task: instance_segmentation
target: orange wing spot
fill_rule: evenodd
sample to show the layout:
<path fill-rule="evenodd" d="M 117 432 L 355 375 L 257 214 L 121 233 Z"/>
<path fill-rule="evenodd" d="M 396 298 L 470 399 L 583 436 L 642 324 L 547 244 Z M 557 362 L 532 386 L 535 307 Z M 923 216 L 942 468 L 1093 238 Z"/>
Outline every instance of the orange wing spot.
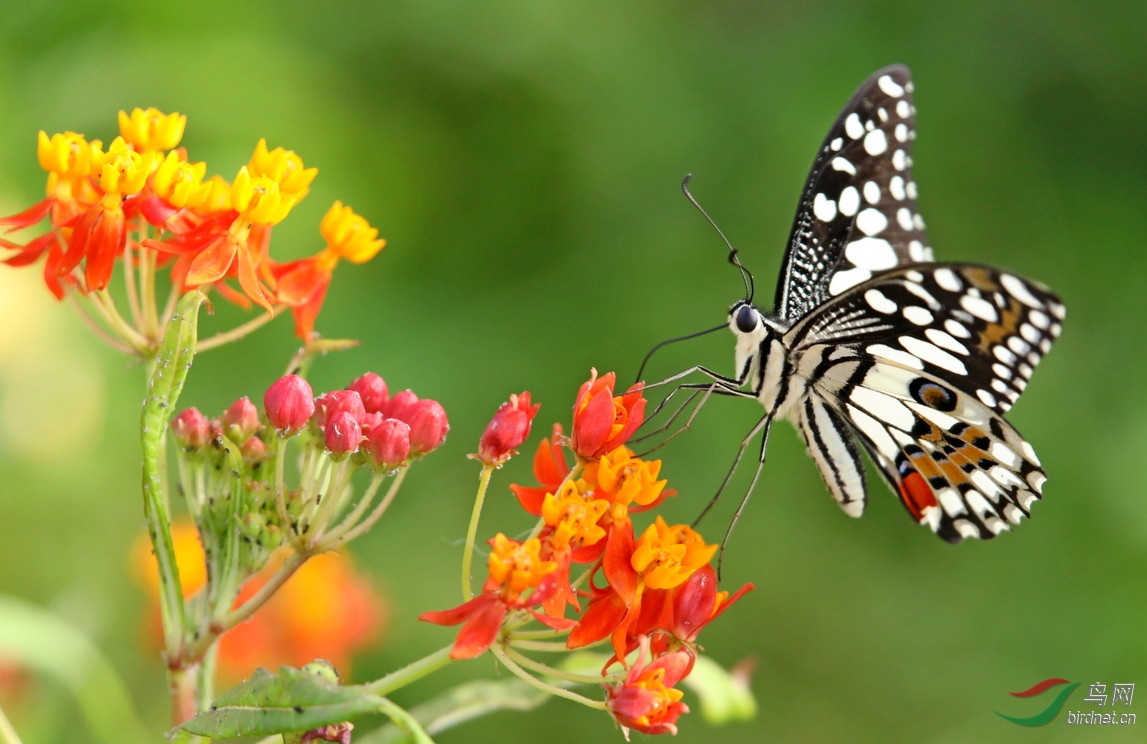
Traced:
<path fill-rule="evenodd" d="M 938 505 L 930 487 L 921 475 L 916 472 L 911 472 L 903 478 L 900 486 L 901 496 L 903 502 L 917 521 L 922 521 L 924 509 Z"/>

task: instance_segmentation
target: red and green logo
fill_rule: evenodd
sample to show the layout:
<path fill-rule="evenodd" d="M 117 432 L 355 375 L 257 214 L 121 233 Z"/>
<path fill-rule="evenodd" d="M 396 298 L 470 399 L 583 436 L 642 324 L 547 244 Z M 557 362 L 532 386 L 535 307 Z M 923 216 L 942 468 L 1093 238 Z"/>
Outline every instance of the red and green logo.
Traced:
<path fill-rule="evenodd" d="M 1028 689 L 1020 692 L 1009 692 L 1012 696 L 1024 698 L 1037 697 L 1055 687 L 1066 685 L 1058 692 L 1045 709 L 1034 715 L 1025 717 L 1013 716 L 995 711 L 998 715 L 1007 720 L 1022 726 L 1033 727 L 1045 725 L 1051 721 L 1058 715 L 1070 695 L 1081 683 L 1077 682 L 1072 683 L 1062 678 L 1050 678 L 1039 682 Z"/>

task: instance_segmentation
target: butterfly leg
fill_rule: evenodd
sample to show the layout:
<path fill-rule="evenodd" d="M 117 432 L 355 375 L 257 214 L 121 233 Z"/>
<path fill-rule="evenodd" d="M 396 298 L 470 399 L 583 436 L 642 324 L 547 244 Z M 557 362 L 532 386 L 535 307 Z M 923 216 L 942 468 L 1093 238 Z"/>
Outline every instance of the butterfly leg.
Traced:
<path fill-rule="evenodd" d="M 694 528 L 703 519 L 716 503 L 731 480 L 751 440 L 759 433 L 763 431 L 760 459 L 760 464 L 763 465 L 765 457 L 765 446 L 767 442 L 769 429 L 771 424 L 772 415 L 771 413 L 764 416 L 741 442 L 738 452 L 732 465 L 721 485 L 711 500 L 692 524 Z M 761 470 L 758 466 L 758 475 Z M 754 486 L 756 481 L 754 477 Z"/>
<path fill-rule="evenodd" d="M 728 389 L 734 389 L 742 387 L 748 379 L 747 370 L 742 379 L 722 375 L 702 365 L 697 365 L 658 382 L 644 385 L 644 389 L 663 386 L 675 382 L 696 372 L 706 375 L 721 387 Z"/>
<path fill-rule="evenodd" d="M 718 581 L 720 579 L 722 566 L 725 549 L 733 531 L 760 477 L 766 457 L 766 448 L 769 430 L 768 422 L 772 416 L 766 416 L 765 420 L 764 433 L 762 437 L 758 464 L 752 480 L 741 502 L 733 516 L 722 542 L 718 557 L 717 570 Z"/>
<path fill-rule="evenodd" d="M 694 407 L 685 423 L 681 427 L 640 456 L 643 457 L 658 449 L 690 428 L 700 410 L 712 395 L 718 395 L 749 398 L 754 397 L 751 393 L 739 390 L 731 390 L 720 387 L 715 383 L 692 383 L 680 386 L 672 392 L 684 389 L 693 389 L 692 393 L 662 426 L 630 441 L 637 442 L 667 431 L 703 389 L 704 393 L 701 399 Z"/>

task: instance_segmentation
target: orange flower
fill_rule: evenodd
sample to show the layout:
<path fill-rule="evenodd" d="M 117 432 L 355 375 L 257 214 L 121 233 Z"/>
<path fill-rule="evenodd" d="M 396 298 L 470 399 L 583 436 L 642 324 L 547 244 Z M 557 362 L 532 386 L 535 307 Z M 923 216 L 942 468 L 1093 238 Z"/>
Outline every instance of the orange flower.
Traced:
<path fill-rule="evenodd" d="M 625 729 L 632 729 L 648 734 L 677 733 L 676 720 L 690 709 L 681 700 L 683 693 L 674 686 L 692 670 L 693 658 L 688 652 L 680 651 L 665 654 L 646 664 L 645 659 L 649 652 L 649 642 L 643 639 L 641 654 L 624 681 L 607 688 L 607 708 L 618 723 Z"/>
<path fill-rule="evenodd" d="M 572 435 L 572 448 L 581 458 L 593 460 L 622 445 L 639 427 L 644 419 L 645 399 L 641 396 L 642 383 L 635 384 L 622 396 L 614 396 L 616 375 L 612 372 L 598 378 L 596 369 L 591 369 L 591 378 L 581 386 L 575 402 Z"/>

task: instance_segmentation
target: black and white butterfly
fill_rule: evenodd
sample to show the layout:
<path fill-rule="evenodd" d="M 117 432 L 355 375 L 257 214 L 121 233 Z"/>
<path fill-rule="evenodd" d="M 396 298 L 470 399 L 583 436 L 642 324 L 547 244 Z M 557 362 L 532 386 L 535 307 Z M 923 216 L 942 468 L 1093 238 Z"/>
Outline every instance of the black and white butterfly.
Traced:
<path fill-rule="evenodd" d="M 751 277 L 746 277 L 747 297 L 730 308 L 727 325 L 736 337 L 735 378 L 701 368 L 714 382 L 687 386 L 760 401 L 766 413 L 743 444 L 762 431 L 760 463 L 773 419 L 787 419 L 796 425 L 834 498 L 849 516 L 860 517 L 866 502 L 865 474 L 856 442 L 867 452 L 914 519 L 953 544 L 969 537 L 990 538 L 1019 523 L 1040 496 L 1046 476 L 1031 446 L 1003 416 L 1026 387 L 1034 369 L 1060 332 L 1065 306 L 1047 288 L 998 269 L 972 264 L 934 263 L 917 207 L 911 152 L 916 133 L 910 73 L 903 65 L 878 70 L 859 88 L 835 121 L 817 154 L 799 202 L 779 280 L 772 314 L 753 306 Z"/>

